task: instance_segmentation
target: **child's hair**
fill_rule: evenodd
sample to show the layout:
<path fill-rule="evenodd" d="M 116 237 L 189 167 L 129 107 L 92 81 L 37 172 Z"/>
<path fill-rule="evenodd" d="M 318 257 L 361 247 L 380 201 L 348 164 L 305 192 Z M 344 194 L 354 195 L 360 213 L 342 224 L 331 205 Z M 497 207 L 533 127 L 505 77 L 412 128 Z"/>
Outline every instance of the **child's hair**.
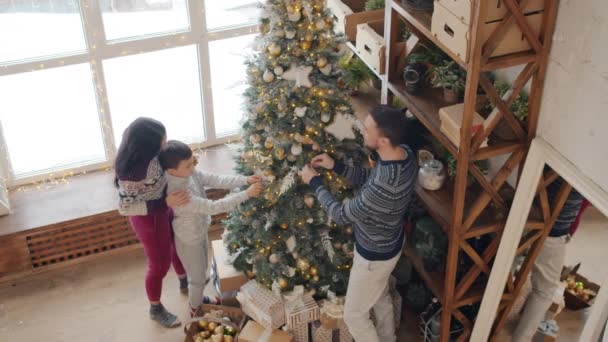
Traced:
<path fill-rule="evenodd" d="M 187 160 L 191 158 L 193 154 L 189 146 L 182 142 L 175 140 L 169 140 L 166 148 L 160 152 L 159 156 L 159 160 L 161 165 L 164 169 L 176 169 L 181 161 Z"/>

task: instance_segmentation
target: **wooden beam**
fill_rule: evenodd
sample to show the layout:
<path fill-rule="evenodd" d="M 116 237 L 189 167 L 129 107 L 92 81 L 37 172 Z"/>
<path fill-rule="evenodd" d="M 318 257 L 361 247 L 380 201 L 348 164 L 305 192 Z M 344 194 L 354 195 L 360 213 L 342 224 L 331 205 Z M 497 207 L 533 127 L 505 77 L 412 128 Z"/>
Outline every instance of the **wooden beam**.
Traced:
<path fill-rule="evenodd" d="M 507 91 L 502 97 L 502 100 L 506 100 L 506 107 L 510 108 L 512 104 L 519 95 L 519 94 L 532 76 L 537 68 L 537 63 L 528 63 L 519 74 L 512 86 L 511 90 Z M 478 131 L 473 140 L 472 151 L 477 152 L 483 142 L 491 133 L 499 122 L 502 115 L 498 107 L 495 107 L 492 113 L 488 117 L 484 123 L 483 130 Z"/>
<path fill-rule="evenodd" d="M 502 56 L 494 57 L 490 58 L 485 65 L 482 66 L 482 71 L 485 72 L 494 71 L 498 69 L 502 69 L 529 63 L 535 62 L 539 57 L 532 51 L 526 51 Z"/>
<path fill-rule="evenodd" d="M 482 271 L 478 268 L 474 267 L 470 269 L 460 281 L 457 288 L 456 293 L 456 298 L 461 299 L 466 293 Z M 483 254 L 483 258 L 484 262 L 489 263 L 494 256 L 498 248 L 502 234 L 500 231 L 497 235 L 486 249 Z"/>
<path fill-rule="evenodd" d="M 518 151 L 520 152 L 513 153 L 507 160 L 503 166 L 495 176 L 491 183 L 494 189 L 499 190 L 514 169 L 521 161 L 524 155 L 524 151 Z M 467 231 L 473 224 L 491 199 L 489 195 L 484 192 L 477 199 L 469 211 L 468 215 L 461 228 L 463 233 Z"/>
<path fill-rule="evenodd" d="M 504 0 L 503 2 L 507 7 L 512 14 L 518 24 L 519 28 L 523 32 L 524 36 L 528 41 L 532 47 L 537 53 L 541 53 L 542 47 L 538 37 L 531 28 L 524 15 L 522 10 L 514 0 Z"/>
<path fill-rule="evenodd" d="M 465 90 L 463 119 L 460 133 L 460 148 L 458 152 L 456 176 L 454 191 L 451 226 L 454 228 L 450 231 L 448 252 L 446 260 L 445 293 L 444 308 L 441 317 L 441 325 L 440 342 L 448 342 L 450 337 L 451 317 L 453 313 L 466 326 L 471 324 L 461 313 L 463 320 L 457 316 L 460 312 L 455 308 L 456 273 L 458 266 L 458 257 L 464 212 L 470 154 L 471 140 L 471 131 L 476 104 L 477 94 L 481 72 L 481 50 L 484 38 L 482 31 L 485 23 L 484 18 L 488 4 L 487 1 L 472 1 L 471 39 L 468 53 L 470 57 L 467 67 L 467 76 Z"/>
<path fill-rule="evenodd" d="M 559 178 L 559 176 L 555 171 L 550 169 L 545 175 L 544 177 L 545 181 L 544 182 L 544 186 L 546 187 L 548 186 Z"/>
<path fill-rule="evenodd" d="M 476 151 L 472 158 L 473 161 L 484 160 L 492 158 L 498 156 L 515 152 L 526 147 L 523 143 L 504 142 L 485 147 L 480 149 Z"/>
<path fill-rule="evenodd" d="M 466 240 L 462 240 L 464 241 L 461 241 L 461 247 L 463 250 L 471 259 L 477 266 L 477 267 L 481 269 L 481 271 L 489 275 L 490 271 L 490 270 L 487 264 L 479 255 L 470 245 Z"/>
<path fill-rule="evenodd" d="M 550 206 L 548 196 L 548 192 L 547 194 L 546 188 L 543 183 L 543 178 L 541 175 L 541 180 L 539 184 L 539 188 L 538 190 L 539 194 L 542 213 L 544 222 L 548 222 L 550 218 Z"/>
<path fill-rule="evenodd" d="M 542 236 L 542 231 L 540 232 L 534 232 L 529 234 L 524 238 L 525 240 L 518 248 L 516 252 L 516 255 L 520 255 L 524 252 L 536 241 Z"/>
<path fill-rule="evenodd" d="M 515 117 L 506 104 L 501 98 L 497 92 L 493 85 L 486 76 L 482 74 L 479 78 L 480 78 L 480 83 L 492 102 L 501 112 L 502 116 L 513 131 L 517 138 L 526 141 L 526 135 L 519 121 Z"/>
<path fill-rule="evenodd" d="M 527 222 L 525 226 L 526 229 L 535 230 L 540 230 L 544 229 L 545 225 L 544 222 Z"/>
<path fill-rule="evenodd" d="M 501 207 L 505 207 L 505 202 L 496 189 L 493 188 L 479 168 L 478 166 L 473 163 L 470 163 L 469 170 L 484 190 L 484 191 L 490 195 L 497 206 Z"/>
<path fill-rule="evenodd" d="M 463 235 L 463 239 L 468 239 L 473 238 L 479 236 L 486 235 L 492 233 L 497 233 L 503 229 L 504 227 L 504 223 L 494 223 L 485 225 L 482 226 L 474 227 L 470 229 Z"/>

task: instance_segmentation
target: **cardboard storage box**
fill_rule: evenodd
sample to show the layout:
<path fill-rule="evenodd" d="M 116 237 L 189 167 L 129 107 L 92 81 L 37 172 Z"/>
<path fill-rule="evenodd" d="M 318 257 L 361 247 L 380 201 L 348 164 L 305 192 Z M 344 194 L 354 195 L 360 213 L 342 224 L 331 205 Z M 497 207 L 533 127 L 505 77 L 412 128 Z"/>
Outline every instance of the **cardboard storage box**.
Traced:
<path fill-rule="evenodd" d="M 439 114 L 441 125 L 440 129 L 455 146 L 459 147 L 460 139 L 460 129 L 462 125 L 464 108 L 464 103 L 460 103 L 452 106 L 444 107 L 439 110 Z M 483 128 L 484 120 L 476 111 L 473 116 L 472 130 L 473 134 L 478 130 Z M 482 143 L 481 147 L 487 147 L 487 139 Z"/>
<path fill-rule="evenodd" d="M 435 0 L 435 7 L 442 6 L 453 14 L 459 19 L 466 24 L 471 24 L 471 16 L 473 8 L 474 0 Z M 491 22 L 503 19 L 509 11 L 503 0 L 486 0 L 488 3 L 484 19 L 485 22 Z M 523 13 L 528 14 L 534 12 L 542 11 L 544 8 L 544 0 L 530 0 L 524 9 Z"/>
<path fill-rule="evenodd" d="M 256 322 L 250 319 L 240 333 L 238 337 L 238 342 L 258 342 L 265 331 L 265 328 Z M 270 342 L 294 342 L 294 337 L 290 334 L 281 330 L 273 330 L 267 340 L 265 341 Z"/>
<path fill-rule="evenodd" d="M 365 6 L 366 0 L 327 0 L 327 8 L 330 10 L 334 17 L 335 21 L 334 31 L 337 33 L 343 33 L 349 41 L 353 42 L 356 40 L 357 30 L 357 25 L 372 21 L 384 19 L 385 14 L 383 9 L 371 11 L 365 11 Z"/>
<path fill-rule="evenodd" d="M 218 292 L 227 292 L 239 290 L 241 286 L 248 282 L 249 280 L 245 274 L 235 269 L 232 265 L 227 263 L 229 256 L 229 254 L 222 240 L 212 240 L 213 258 L 213 264 L 212 266 L 217 277 L 218 286 Z"/>
<path fill-rule="evenodd" d="M 434 9 L 431 30 L 432 34 L 448 48 L 465 62 L 469 60 L 468 52 L 471 36 L 469 24 L 462 21 L 446 8 L 439 3 Z M 531 46 L 518 26 L 513 23 L 510 27 L 502 40 L 493 53 L 492 57 L 531 50 Z M 536 12 L 525 16 L 526 19 L 533 32 L 538 36 L 539 35 L 542 22 L 542 12 Z M 482 29 L 482 37 L 484 42 L 488 39 L 491 34 L 502 21 L 498 21 L 486 22 Z"/>

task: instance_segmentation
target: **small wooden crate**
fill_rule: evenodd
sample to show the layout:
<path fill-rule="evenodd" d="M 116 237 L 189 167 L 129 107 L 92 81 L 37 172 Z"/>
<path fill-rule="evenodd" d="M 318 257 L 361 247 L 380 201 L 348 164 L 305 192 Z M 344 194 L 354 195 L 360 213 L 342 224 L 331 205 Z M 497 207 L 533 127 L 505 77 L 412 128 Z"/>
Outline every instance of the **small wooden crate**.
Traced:
<path fill-rule="evenodd" d="M 334 26 L 334 31 L 337 33 L 343 33 L 349 41 L 353 42 L 356 40 L 357 30 L 357 25 L 371 21 L 380 20 L 384 18 L 384 10 L 365 11 L 365 6 L 366 0 L 327 0 L 327 7 L 331 12 L 336 22 Z"/>
<path fill-rule="evenodd" d="M 232 325 L 237 331 L 237 336 L 234 341 L 238 341 L 238 334 L 242 329 L 246 320 L 246 316 L 240 308 L 238 308 L 207 304 L 203 304 L 198 308 L 194 318 L 184 325 L 184 332 L 186 335 L 185 342 L 194 342 L 194 337 L 199 331 L 197 323 L 205 314 L 211 312 L 211 310 L 219 311 L 219 310 L 223 311 L 223 317 L 227 317 L 230 318 Z M 216 321 L 225 325 L 229 322 Z"/>
<path fill-rule="evenodd" d="M 384 74 L 385 70 L 386 46 L 384 38 L 384 20 L 379 20 L 357 25 L 357 31 L 356 46 L 357 52 L 361 59 L 377 73 L 380 74 Z"/>
<path fill-rule="evenodd" d="M 376 20 L 370 22 L 357 25 L 357 37 L 355 47 L 357 54 L 376 74 L 383 75 L 386 71 L 386 46 L 384 36 L 384 20 Z M 397 66 L 399 61 L 401 51 L 405 51 L 406 46 L 406 42 L 398 42 L 392 49 L 397 52 L 391 61 L 392 65 Z"/>
<path fill-rule="evenodd" d="M 473 8 L 473 4 L 475 0 L 435 0 L 435 6 L 440 5 L 451 12 L 453 14 L 460 20 L 466 24 L 471 24 L 471 15 Z M 486 12 L 483 17 L 485 22 L 491 22 L 503 19 L 509 11 L 504 3 L 504 0 L 485 0 L 489 3 L 486 7 Z M 544 9 L 544 0 L 530 0 L 524 9 L 523 13 L 526 14 L 541 11 Z"/>
<path fill-rule="evenodd" d="M 470 56 L 468 55 L 470 39 L 470 26 L 440 4 L 437 4 L 434 9 L 432 20 L 431 32 L 444 44 L 453 52 L 465 61 L 469 60 Z M 529 50 L 532 48 L 517 25 L 511 25 L 503 39 L 494 51 L 492 57 L 500 56 Z M 537 12 L 525 16 L 528 23 L 535 34 L 539 35 L 542 22 L 542 13 Z M 482 39 L 485 42 L 500 23 L 501 21 L 485 22 L 482 31 Z"/>

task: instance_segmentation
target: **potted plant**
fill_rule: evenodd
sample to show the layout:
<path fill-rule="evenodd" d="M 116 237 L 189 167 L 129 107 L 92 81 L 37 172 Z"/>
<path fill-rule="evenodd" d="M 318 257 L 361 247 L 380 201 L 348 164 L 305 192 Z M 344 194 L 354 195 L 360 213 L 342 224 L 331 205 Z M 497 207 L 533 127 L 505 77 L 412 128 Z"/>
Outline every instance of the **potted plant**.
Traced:
<path fill-rule="evenodd" d="M 447 57 L 442 51 L 436 48 L 430 48 L 423 44 L 420 44 L 418 50 L 408 55 L 407 60 L 407 64 L 404 69 L 403 76 L 406 87 L 406 91 L 413 94 L 417 94 L 422 88 L 424 84 L 424 80 L 428 77 L 428 71 L 435 65 L 442 63 Z"/>
<path fill-rule="evenodd" d="M 373 73 L 362 60 L 351 52 L 344 54 L 339 61 L 339 65 L 343 72 L 343 77 L 342 79 L 345 87 L 351 91 L 351 95 L 355 96 L 357 95 L 361 84 L 368 81 L 376 79 L 375 75 Z"/>
<path fill-rule="evenodd" d="M 433 67 L 430 73 L 430 82 L 434 88 L 443 88 L 444 92 L 444 98 L 447 102 L 454 103 L 458 102 L 465 88 L 465 84 L 466 74 L 464 70 L 453 61 L 447 61 Z"/>

